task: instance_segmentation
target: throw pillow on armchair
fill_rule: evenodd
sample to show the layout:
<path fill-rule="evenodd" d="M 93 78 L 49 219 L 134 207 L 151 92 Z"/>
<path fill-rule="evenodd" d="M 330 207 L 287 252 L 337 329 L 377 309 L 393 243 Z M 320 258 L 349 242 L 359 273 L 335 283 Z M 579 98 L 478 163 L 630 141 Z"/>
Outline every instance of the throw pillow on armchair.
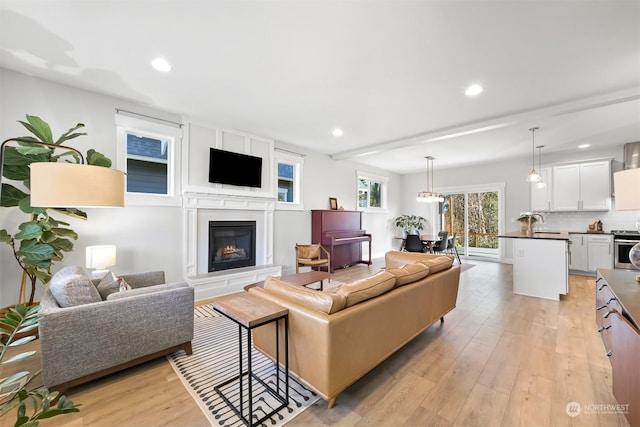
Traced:
<path fill-rule="evenodd" d="M 51 279 L 49 286 L 52 295 L 60 307 L 71 307 L 101 301 L 101 296 L 92 281 L 83 268 L 76 266 L 67 266 L 55 273 Z"/>

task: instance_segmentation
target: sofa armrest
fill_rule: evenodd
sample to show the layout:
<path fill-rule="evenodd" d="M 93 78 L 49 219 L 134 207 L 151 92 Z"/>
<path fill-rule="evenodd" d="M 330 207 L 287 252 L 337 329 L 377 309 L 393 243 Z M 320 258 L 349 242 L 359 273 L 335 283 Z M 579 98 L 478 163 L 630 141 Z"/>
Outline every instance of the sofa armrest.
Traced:
<path fill-rule="evenodd" d="M 48 303 L 48 294 L 43 295 L 43 313 L 39 328 L 41 351 L 42 372 L 44 384 L 50 387 L 128 362 L 134 359 L 161 351 L 165 349 L 191 341 L 193 337 L 193 329 L 194 289 L 189 286 L 174 288 L 170 285 L 158 285 L 156 292 L 140 294 L 118 299 L 98 302 L 75 307 L 61 308 Z"/>

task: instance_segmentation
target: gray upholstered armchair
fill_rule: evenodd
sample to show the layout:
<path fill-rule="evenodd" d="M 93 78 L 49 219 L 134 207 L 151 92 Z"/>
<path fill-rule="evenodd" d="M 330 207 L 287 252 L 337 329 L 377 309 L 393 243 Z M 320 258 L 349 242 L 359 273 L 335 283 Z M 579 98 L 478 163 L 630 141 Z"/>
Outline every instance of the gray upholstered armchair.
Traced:
<path fill-rule="evenodd" d="M 62 278 L 54 276 L 49 286 L 45 288 L 41 303 L 42 317 L 39 328 L 41 351 L 42 374 L 44 384 L 51 389 L 63 392 L 69 388 L 182 349 L 188 354 L 192 353 L 194 295 L 193 288 L 184 283 L 163 284 L 165 280 L 163 271 L 126 275 L 122 276 L 133 290 L 115 293 L 102 300 L 98 294 L 98 300 L 70 306 L 64 301 L 60 305 L 59 285 L 62 280 L 77 283 L 82 282 L 84 288 L 88 290 L 84 277 L 76 270 Z"/>

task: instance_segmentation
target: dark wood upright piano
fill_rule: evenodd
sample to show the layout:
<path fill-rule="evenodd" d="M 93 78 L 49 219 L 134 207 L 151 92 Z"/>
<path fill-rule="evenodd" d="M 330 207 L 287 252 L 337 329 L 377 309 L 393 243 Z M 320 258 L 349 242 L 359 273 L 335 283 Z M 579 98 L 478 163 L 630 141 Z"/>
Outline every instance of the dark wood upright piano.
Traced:
<path fill-rule="evenodd" d="M 371 234 L 367 234 L 362 228 L 362 212 L 358 211 L 328 210 L 312 210 L 312 243 L 320 243 L 328 250 L 331 256 L 331 262 L 330 271 L 360 263 L 371 265 Z M 368 242 L 368 260 L 363 260 L 361 243 Z"/>

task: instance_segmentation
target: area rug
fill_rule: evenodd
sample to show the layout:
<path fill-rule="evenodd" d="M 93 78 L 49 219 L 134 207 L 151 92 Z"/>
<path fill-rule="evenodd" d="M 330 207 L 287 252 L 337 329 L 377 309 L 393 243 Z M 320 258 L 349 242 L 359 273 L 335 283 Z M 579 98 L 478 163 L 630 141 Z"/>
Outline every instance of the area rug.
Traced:
<path fill-rule="evenodd" d="M 194 338 L 192 342 L 193 354 L 187 357 L 182 351 L 166 356 L 188 390 L 212 425 L 221 426 L 244 426 L 244 424 L 214 390 L 214 386 L 238 374 L 238 325 L 216 312 L 209 304 L 194 308 Z M 289 381 L 289 405 L 263 422 L 263 426 L 277 427 L 285 424 L 320 398 L 290 376 Z M 254 419 L 261 418 L 280 404 L 258 383 L 254 381 Z M 255 349 L 252 352 L 252 366 L 255 373 L 275 388 L 276 369 L 272 361 Z M 235 382 L 223 390 L 234 405 L 239 406 L 238 386 Z M 282 388 L 284 373 L 280 369 L 280 383 Z M 247 406 L 247 393 L 245 389 L 245 409 Z M 243 344 L 247 342 L 243 332 Z M 245 353 L 244 366 L 247 362 Z"/>
<path fill-rule="evenodd" d="M 466 271 L 476 266 L 475 264 L 463 263 L 460 265 L 461 269 L 461 273 Z"/>

